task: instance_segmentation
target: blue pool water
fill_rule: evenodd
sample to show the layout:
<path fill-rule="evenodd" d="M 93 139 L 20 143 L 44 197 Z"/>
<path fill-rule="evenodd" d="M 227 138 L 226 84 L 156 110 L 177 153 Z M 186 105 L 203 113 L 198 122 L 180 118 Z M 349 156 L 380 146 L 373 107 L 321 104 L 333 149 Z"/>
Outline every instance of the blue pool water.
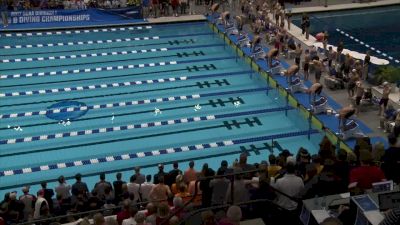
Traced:
<path fill-rule="evenodd" d="M 400 28 L 399 24 L 400 18 L 400 6 L 381 7 L 369 9 L 334 12 L 320 13 L 311 14 L 311 25 L 310 30 L 313 35 L 328 29 L 329 37 L 329 42 L 336 46 L 341 41 L 345 42 L 345 48 L 363 53 L 370 49 L 372 55 L 382 58 L 388 59 L 392 65 L 399 65 L 400 55 L 400 35 Z M 296 25 L 300 26 L 301 22 L 301 15 L 293 21 Z"/>
<path fill-rule="evenodd" d="M 155 174 L 155 165 L 162 162 L 168 164 L 176 160 L 186 162 L 191 159 L 197 159 L 196 168 L 200 169 L 203 163 L 207 162 L 213 167 L 218 167 L 222 158 L 232 163 L 243 150 L 256 147 L 259 151 L 250 151 L 249 161 L 253 163 L 268 159 L 270 152 L 266 146 L 278 142 L 272 150 L 277 155 L 281 149 L 288 149 L 295 154 L 300 147 L 308 148 L 311 153 L 316 153 L 321 134 L 313 132 L 308 140 L 308 122 L 302 119 L 297 109 L 288 108 L 284 99 L 240 58 L 204 22 L 186 24 L 157 25 L 120 28 L 111 28 L 107 30 L 67 31 L 2 35 L 0 42 L 1 79 L 0 90 L 0 194 L 17 189 L 23 185 L 56 178 L 61 175 L 71 177 L 78 172 L 83 174 L 90 187 L 98 180 L 97 174 L 103 171 L 108 173 L 108 180 L 117 171 L 124 171 L 125 180 L 132 173 L 131 169 L 136 166 L 144 167 L 144 173 Z"/>

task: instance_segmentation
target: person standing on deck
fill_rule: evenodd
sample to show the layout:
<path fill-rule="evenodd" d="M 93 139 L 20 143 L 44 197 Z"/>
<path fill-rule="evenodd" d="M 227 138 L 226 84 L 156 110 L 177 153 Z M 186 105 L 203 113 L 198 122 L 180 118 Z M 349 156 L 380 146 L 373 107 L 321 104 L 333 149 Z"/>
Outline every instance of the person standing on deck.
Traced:
<path fill-rule="evenodd" d="M 292 14 L 291 10 L 288 10 L 287 14 L 286 12 L 286 16 L 287 22 L 288 30 L 290 30 L 291 24 L 291 20 Z"/>
<path fill-rule="evenodd" d="M 7 0 L 0 0 L 0 11 L 2 19 L 4 29 L 5 28 L 8 26 L 8 7 Z"/>
<path fill-rule="evenodd" d="M 381 116 L 382 112 L 386 111 L 386 108 L 388 104 L 389 99 L 389 95 L 391 91 L 391 88 L 388 82 L 384 82 L 383 85 L 383 91 L 381 99 L 379 103 L 380 106 L 378 115 Z"/>
<path fill-rule="evenodd" d="M 371 59 L 370 55 L 370 51 L 367 51 L 364 59 L 363 66 L 363 71 L 362 78 L 363 80 L 367 80 L 368 78 L 369 67 L 371 63 L 370 60 Z"/>
<path fill-rule="evenodd" d="M 325 31 L 323 37 L 323 44 L 324 54 L 327 54 L 327 48 L 328 40 L 329 36 L 327 31 Z"/>
<path fill-rule="evenodd" d="M 309 53 L 309 49 L 307 49 L 305 50 L 304 59 L 304 64 L 303 68 L 304 74 L 304 79 L 306 82 L 309 78 L 309 64 L 311 60 L 311 57 Z"/>
<path fill-rule="evenodd" d="M 306 40 L 310 39 L 309 38 L 309 32 L 310 24 L 310 20 L 308 16 L 306 16 L 305 25 L 305 30 Z"/>

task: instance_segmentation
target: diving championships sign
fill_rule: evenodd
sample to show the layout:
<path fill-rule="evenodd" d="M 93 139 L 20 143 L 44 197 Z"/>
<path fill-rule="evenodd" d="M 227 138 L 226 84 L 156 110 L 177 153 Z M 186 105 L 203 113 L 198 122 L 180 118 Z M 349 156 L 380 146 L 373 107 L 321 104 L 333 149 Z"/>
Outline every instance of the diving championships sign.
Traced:
<path fill-rule="evenodd" d="M 90 13 L 85 10 L 41 10 L 37 11 L 10 11 L 10 23 L 14 24 L 33 23 L 40 23 L 61 22 L 73 22 L 86 21 L 90 21 L 91 17 Z"/>

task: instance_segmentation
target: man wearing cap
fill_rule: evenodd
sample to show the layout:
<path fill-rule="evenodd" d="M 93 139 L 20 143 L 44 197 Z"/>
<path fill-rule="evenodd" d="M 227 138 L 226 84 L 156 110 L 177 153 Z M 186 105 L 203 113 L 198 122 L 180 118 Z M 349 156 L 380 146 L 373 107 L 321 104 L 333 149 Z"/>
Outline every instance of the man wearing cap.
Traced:
<path fill-rule="evenodd" d="M 383 110 L 383 112 L 385 111 L 388 104 L 389 99 L 389 95 L 391 91 L 391 88 L 388 82 L 384 82 L 383 85 L 383 91 L 382 96 L 379 103 L 380 106 L 378 115 L 380 116 Z"/>
<path fill-rule="evenodd" d="M 33 195 L 29 193 L 29 186 L 27 186 L 22 188 L 23 195 L 20 196 L 19 199 L 23 204 L 24 202 L 23 218 L 24 220 L 28 220 L 32 218 L 34 210 L 35 200 L 36 202 L 36 197 Z"/>

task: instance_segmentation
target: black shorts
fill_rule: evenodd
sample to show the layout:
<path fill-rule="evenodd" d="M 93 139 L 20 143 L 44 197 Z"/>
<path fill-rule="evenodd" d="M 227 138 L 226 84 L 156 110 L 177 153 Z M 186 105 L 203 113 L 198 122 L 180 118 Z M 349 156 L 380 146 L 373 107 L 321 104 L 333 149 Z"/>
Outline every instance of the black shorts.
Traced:
<path fill-rule="evenodd" d="M 320 80 L 322 72 L 320 71 L 316 71 L 315 74 L 315 79 Z"/>
<path fill-rule="evenodd" d="M 389 99 L 387 99 L 381 98 L 380 103 L 379 101 L 379 105 L 382 105 L 383 104 L 385 108 L 387 106 L 388 102 Z"/>
<path fill-rule="evenodd" d="M 309 67 L 309 63 L 305 63 L 304 65 L 304 69 L 303 67 L 304 71 L 307 71 L 308 73 Z"/>
<path fill-rule="evenodd" d="M 360 104 L 362 97 L 358 96 L 356 97 L 356 101 L 355 101 L 357 106 L 360 105 Z"/>
<path fill-rule="evenodd" d="M 349 119 L 353 114 L 354 116 L 355 110 L 355 109 L 352 110 L 346 113 L 344 117 L 345 119 Z"/>

